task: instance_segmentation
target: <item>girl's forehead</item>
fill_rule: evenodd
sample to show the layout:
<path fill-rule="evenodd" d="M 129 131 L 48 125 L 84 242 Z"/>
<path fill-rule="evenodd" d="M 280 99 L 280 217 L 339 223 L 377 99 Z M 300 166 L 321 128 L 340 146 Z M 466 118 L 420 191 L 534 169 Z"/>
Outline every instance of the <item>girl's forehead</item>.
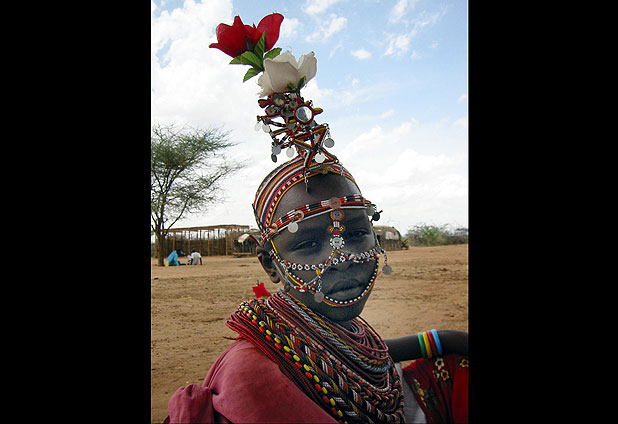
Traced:
<path fill-rule="evenodd" d="M 332 197 L 341 197 L 347 195 L 360 194 L 360 191 L 354 182 L 341 175 L 329 173 L 330 174 L 317 175 L 309 179 L 306 187 L 304 183 L 296 184 L 287 191 L 280 200 L 274 213 L 273 217 L 273 221 L 290 211 L 300 206 L 330 199 Z"/>

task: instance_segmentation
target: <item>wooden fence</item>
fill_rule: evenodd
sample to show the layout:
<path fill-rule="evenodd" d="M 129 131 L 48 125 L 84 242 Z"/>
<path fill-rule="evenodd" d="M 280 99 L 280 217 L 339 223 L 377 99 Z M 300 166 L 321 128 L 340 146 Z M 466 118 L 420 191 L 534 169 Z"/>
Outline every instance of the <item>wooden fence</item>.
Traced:
<path fill-rule="evenodd" d="M 255 231 L 244 225 L 220 225 L 216 226 L 210 226 L 179 228 L 169 229 L 165 241 L 164 251 L 167 255 L 176 249 L 181 249 L 186 256 L 194 249 L 203 256 L 230 255 L 255 255 L 255 244 L 250 238 L 242 243 L 238 242 L 238 238 L 243 234 Z M 155 242 L 155 257 L 158 257 L 158 239 Z"/>

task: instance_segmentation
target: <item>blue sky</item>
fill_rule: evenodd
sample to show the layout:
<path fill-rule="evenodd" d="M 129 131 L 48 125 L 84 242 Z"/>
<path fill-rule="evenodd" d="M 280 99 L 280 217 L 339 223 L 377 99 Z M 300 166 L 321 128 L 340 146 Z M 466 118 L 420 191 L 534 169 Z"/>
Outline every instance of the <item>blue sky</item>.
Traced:
<path fill-rule="evenodd" d="M 219 22 L 230 24 L 238 14 L 246 24 L 258 24 L 262 17 L 275 11 L 285 16 L 276 47 L 291 51 L 297 58 L 313 50 L 317 59 L 317 73 L 301 94 L 323 110 L 320 123 L 328 122 L 335 145 L 331 150 L 354 175 L 364 195 L 385 211 L 379 224 L 394 225 L 403 233 L 418 223 L 468 227 L 468 127 L 467 0 L 398 0 L 387 1 L 365 0 L 265 1 L 238 0 L 168 1 L 151 1 L 151 122 L 183 124 L 204 128 L 215 125 L 231 131 L 231 139 L 239 144 L 230 150 L 231 157 L 247 161 L 249 166 L 225 183 L 226 200 L 200 214 L 192 215 L 175 226 L 229 224 L 255 225 L 250 206 L 255 191 L 262 178 L 275 166 L 270 159 L 270 136 L 253 130 L 255 116 L 259 114 L 257 77 L 242 83 L 245 67 L 228 65 L 230 58 L 218 50 L 207 48 L 211 42 L 216 42 L 215 29 Z"/>

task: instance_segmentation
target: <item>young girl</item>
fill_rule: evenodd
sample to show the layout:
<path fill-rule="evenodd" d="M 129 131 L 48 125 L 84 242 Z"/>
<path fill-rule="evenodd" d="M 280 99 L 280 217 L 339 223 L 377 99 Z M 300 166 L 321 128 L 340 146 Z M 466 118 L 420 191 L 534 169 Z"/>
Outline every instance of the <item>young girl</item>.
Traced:
<path fill-rule="evenodd" d="M 297 158 L 279 167 L 262 182 L 255 199 L 254 210 L 264 237 L 258 252 L 258 259 L 272 283 L 284 282 L 284 288 L 271 296 L 243 302 L 226 324 L 240 335 L 211 367 L 202 386 L 193 384 L 178 390 L 169 402 L 169 422 L 347 422 L 467 422 L 467 357 L 458 354 L 467 354 L 467 333 L 442 331 L 422 334 L 423 344 L 416 335 L 384 342 L 370 325 L 359 317 L 376 281 L 380 256 L 384 253 L 377 243 L 370 218 L 375 208 L 364 198 L 349 172 L 333 164 L 308 174 L 307 186 L 302 178 L 293 179 L 303 173 L 303 159 Z M 403 379 L 396 369 L 395 362 L 424 357 L 434 360 L 420 359 L 403 370 Z"/>
<path fill-rule="evenodd" d="M 385 341 L 360 316 L 379 275 L 391 273 L 385 252 L 379 244 L 371 223 L 379 218 L 376 205 L 364 198 L 352 175 L 325 147 L 333 147 L 326 124 L 318 125 L 313 118 L 323 111 L 299 95 L 301 86 L 316 73 L 313 55 L 306 55 L 298 62 L 288 57 L 261 56 L 273 46 L 283 17 L 277 13 L 263 19 L 257 28 L 244 25 L 237 16 L 233 26 L 217 27 L 218 44 L 212 46 L 227 49 L 236 61 L 249 48 L 262 59 L 265 73 L 258 82 L 267 98 L 258 101 L 267 114 L 258 118 L 258 123 L 271 134 L 273 161 L 284 147 L 297 156 L 271 171 L 258 187 L 252 207 L 260 232 L 258 260 L 271 281 L 284 286 L 275 293 L 259 292 L 256 298 L 241 302 L 225 324 L 240 335 L 211 366 L 202 385 L 192 384 L 177 390 L 169 402 L 169 415 L 165 422 L 227 423 L 272 422 L 314 423 L 399 422 L 466 422 L 468 369 L 467 350 L 467 333 L 435 330 Z M 398 362 L 413 359 L 412 363 L 402 370 Z M 292 68 L 309 70 L 299 76 Z M 290 82 L 280 79 L 292 75 Z M 278 92 L 273 87 L 288 88 Z"/>

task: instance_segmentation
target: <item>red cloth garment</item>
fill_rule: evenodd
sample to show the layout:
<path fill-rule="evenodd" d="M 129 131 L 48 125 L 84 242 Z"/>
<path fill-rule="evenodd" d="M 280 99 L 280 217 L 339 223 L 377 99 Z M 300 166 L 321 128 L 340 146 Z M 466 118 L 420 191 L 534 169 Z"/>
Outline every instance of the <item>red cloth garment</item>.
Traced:
<path fill-rule="evenodd" d="M 169 416 L 164 423 L 290 423 L 336 423 L 333 418 L 304 394 L 300 389 L 281 372 L 277 364 L 271 360 L 246 339 L 238 339 L 214 362 L 201 386 L 194 384 L 178 389 L 169 401 Z"/>
<path fill-rule="evenodd" d="M 430 360 L 424 359 L 413 361 L 410 365 L 403 369 L 403 375 L 413 392 L 419 405 L 423 411 L 428 423 L 468 423 L 468 391 L 469 363 L 468 358 L 457 354 L 450 354 L 442 357 L 438 357 Z"/>
<path fill-rule="evenodd" d="M 336 420 L 350 423 L 375 422 L 401 423 L 404 418 L 403 390 L 400 379 L 386 345 L 377 333 L 360 317 L 354 318 L 348 330 L 316 313 L 302 303 L 280 291 L 265 299 L 251 299 L 240 304 L 237 312 L 233 313 L 227 323 L 228 327 L 242 335 L 279 366 L 281 372 L 315 403 Z"/>

